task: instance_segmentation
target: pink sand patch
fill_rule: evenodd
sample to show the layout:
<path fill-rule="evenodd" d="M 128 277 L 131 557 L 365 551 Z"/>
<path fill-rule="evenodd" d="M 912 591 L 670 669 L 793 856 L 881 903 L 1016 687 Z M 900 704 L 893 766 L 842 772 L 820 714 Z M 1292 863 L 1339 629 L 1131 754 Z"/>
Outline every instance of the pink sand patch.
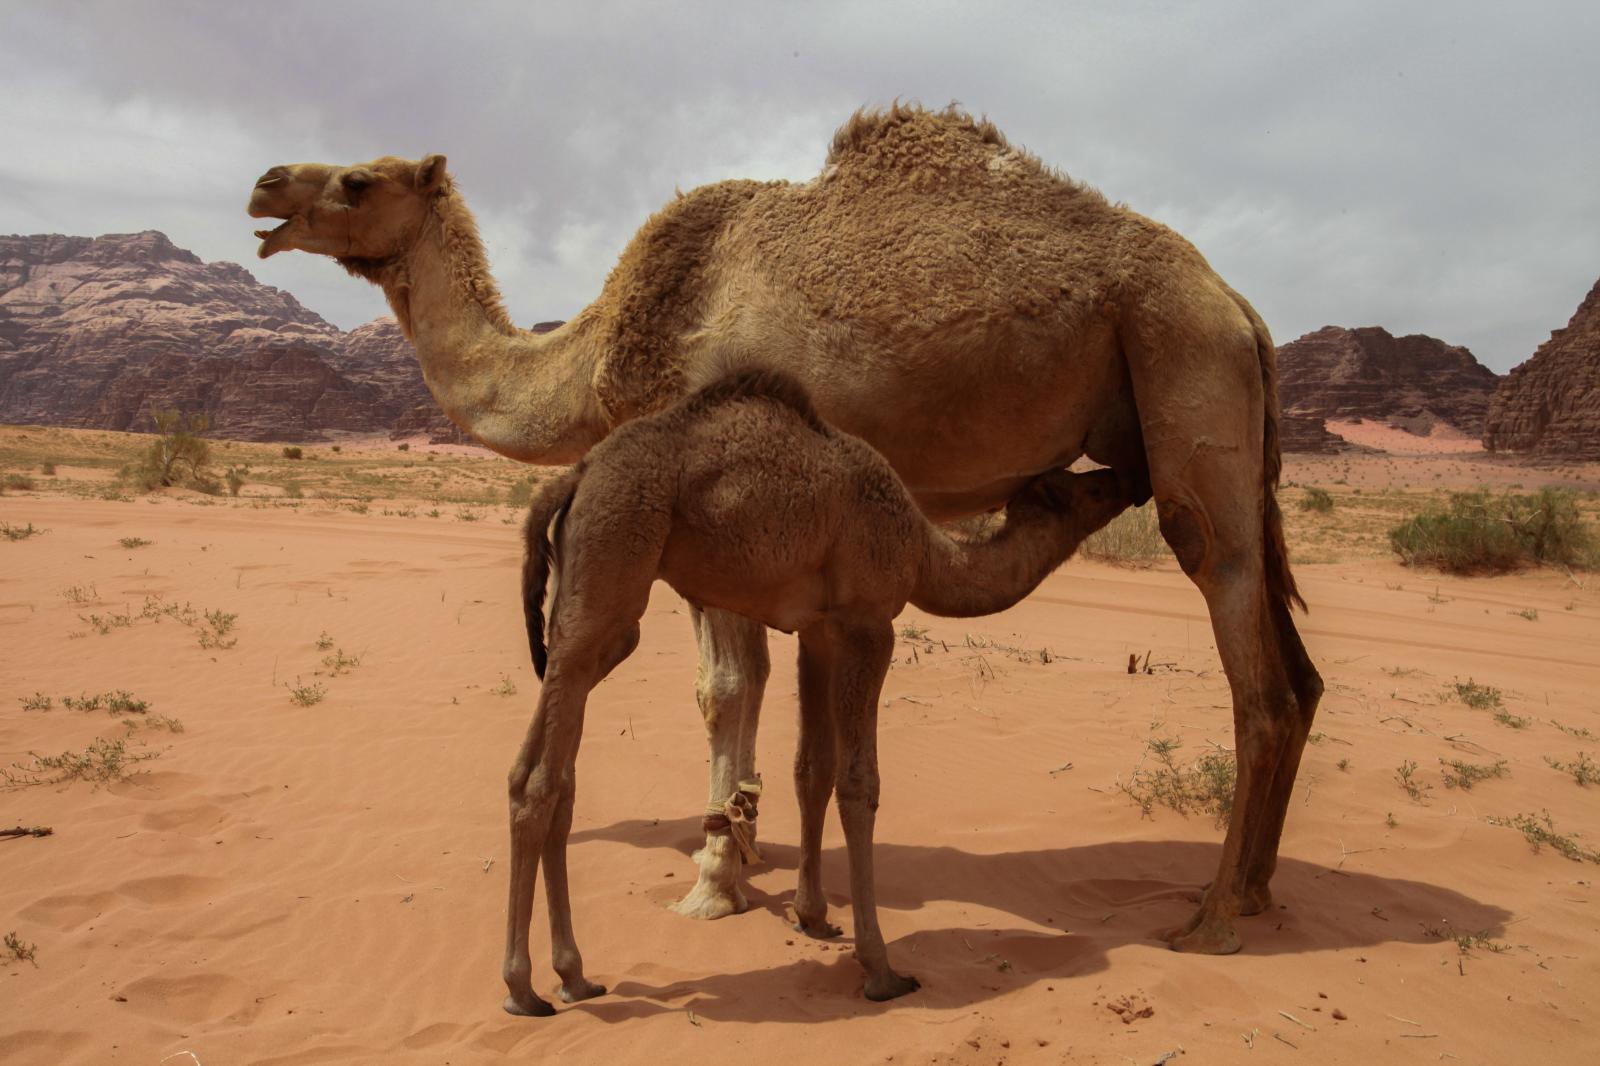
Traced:
<path fill-rule="evenodd" d="M 1396 454 L 1430 455 L 1480 452 L 1484 449 L 1480 441 L 1447 424 L 1435 424 L 1428 436 L 1420 436 L 1390 425 L 1373 421 L 1329 421 L 1325 425 L 1330 432 L 1354 444 Z"/>

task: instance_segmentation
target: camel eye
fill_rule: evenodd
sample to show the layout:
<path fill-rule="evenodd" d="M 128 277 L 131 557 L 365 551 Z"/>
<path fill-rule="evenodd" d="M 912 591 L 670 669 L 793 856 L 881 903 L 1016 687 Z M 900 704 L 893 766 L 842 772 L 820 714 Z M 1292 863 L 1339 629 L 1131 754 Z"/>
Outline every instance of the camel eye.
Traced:
<path fill-rule="evenodd" d="M 358 194 L 374 183 L 374 177 L 370 173 L 359 171 L 353 171 L 342 176 L 342 182 L 347 191 L 353 194 Z"/>

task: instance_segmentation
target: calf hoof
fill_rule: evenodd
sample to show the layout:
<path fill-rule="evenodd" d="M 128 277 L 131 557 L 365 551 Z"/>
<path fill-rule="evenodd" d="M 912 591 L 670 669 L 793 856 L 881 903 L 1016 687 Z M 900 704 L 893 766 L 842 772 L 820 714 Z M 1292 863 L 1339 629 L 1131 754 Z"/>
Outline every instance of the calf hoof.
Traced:
<path fill-rule="evenodd" d="M 842 935 L 842 929 L 823 920 L 816 923 L 809 924 L 803 921 L 798 921 L 792 926 L 796 931 L 814 939 L 832 939 Z"/>
<path fill-rule="evenodd" d="M 902 975 L 889 971 L 882 979 L 869 977 L 866 983 L 864 993 L 866 999 L 876 1002 L 884 1002 L 914 992 L 920 988 L 920 983 L 916 978 L 909 975 Z"/>
<path fill-rule="evenodd" d="M 503 1003 L 503 1009 L 508 1013 L 513 1015 L 535 1017 L 547 1017 L 556 1015 L 556 1011 L 553 1005 L 530 992 L 525 995 L 513 994 L 507 996 Z"/>
<path fill-rule="evenodd" d="M 608 989 L 603 985 L 585 980 L 580 984 L 563 984 L 558 991 L 558 995 L 564 1002 L 569 1004 L 605 995 Z"/>

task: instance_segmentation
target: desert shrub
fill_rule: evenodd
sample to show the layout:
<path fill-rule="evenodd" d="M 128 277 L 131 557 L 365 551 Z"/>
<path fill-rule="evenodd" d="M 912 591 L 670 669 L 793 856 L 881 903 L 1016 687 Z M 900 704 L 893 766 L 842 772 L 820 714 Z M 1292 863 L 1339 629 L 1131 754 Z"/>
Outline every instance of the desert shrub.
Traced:
<path fill-rule="evenodd" d="M 210 428 L 209 417 L 202 413 L 195 413 L 185 417 L 175 408 L 152 408 L 151 417 L 156 427 L 156 438 L 138 464 L 125 472 L 139 487 L 146 490 L 178 484 L 185 468 L 191 481 L 204 480 L 205 466 L 210 457 L 210 444 L 198 435 Z"/>
<path fill-rule="evenodd" d="M 337 444 L 331 445 L 331 451 L 335 453 L 339 453 L 342 451 L 342 447 Z"/>
<path fill-rule="evenodd" d="M 303 449 L 297 446 L 284 446 L 282 449 L 282 454 L 284 458 L 294 460 L 302 459 L 303 455 Z"/>
<path fill-rule="evenodd" d="M 410 446 L 409 442 L 402 442 L 397 446 L 397 450 L 400 451 L 405 452 L 410 450 Z"/>
<path fill-rule="evenodd" d="M 56 476 L 56 465 L 52 462 L 41 462 L 40 471 L 43 476 Z"/>
<path fill-rule="evenodd" d="M 225 474 L 225 479 L 230 496 L 237 497 L 245 483 L 245 479 L 239 467 L 235 466 L 229 466 Z"/>
<path fill-rule="evenodd" d="M 28 491 L 35 489 L 35 482 L 27 474 L 9 473 L 4 476 L 3 483 L 5 489 L 21 491 Z"/>
<path fill-rule="evenodd" d="M 284 497 L 291 499 L 300 499 L 304 497 L 304 492 L 300 484 L 294 481 L 289 481 L 284 486 Z"/>
<path fill-rule="evenodd" d="M 159 757 L 160 751 L 129 752 L 124 739 L 109 740 L 97 736 L 82 752 L 66 751 L 54 756 L 43 756 L 30 751 L 31 764 L 13 763 L 10 768 L 0 770 L 0 789 L 12 789 L 35 785 L 60 783 L 80 779 L 100 784 L 123 780 L 130 776 L 133 764 Z"/>
<path fill-rule="evenodd" d="M 1140 507 L 1127 509 L 1084 542 L 1083 551 L 1087 556 L 1105 561 L 1130 565 L 1149 565 L 1166 557 L 1169 553 L 1160 531 L 1156 508 L 1152 503 Z"/>
<path fill-rule="evenodd" d="M 1392 548 L 1407 566 L 1429 567 L 1453 573 L 1499 573 L 1541 563 L 1569 566 L 1594 566 L 1597 540 L 1577 507 L 1576 496 L 1571 490 L 1545 489 L 1530 495 L 1505 494 L 1497 497 L 1487 492 L 1452 493 L 1447 508 L 1432 510 L 1408 519 L 1389 533 Z"/>
<path fill-rule="evenodd" d="M 1321 513 L 1330 513 L 1334 507 L 1333 498 L 1326 490 L 1312 486 L 1307 486 L 1298 504 L 1300 510 Z"/>
<path fill-rule="evenodd" d="M 30 521 L 26 526 L 15 526 L 0 520 L 0 536 L 7 540 L 14 541 L 24 540 L 34 536 L 41 535 L 46 532 L 44 529 L 35 527 Z"/>
<path fill-rule="evenodd" d="M 1175 738 L 1153 737 L 1146 743 L 1146 753 L 1127 781 L 1117 781 L 1117 787 L 1140 806 L 1142 817 L 1151 817 L 1155 806 L 1162 805 L 1184 815 L 1194 812 L 1209 813 L 1219 826 L 1226 824 L 1231 814 L 1238 767 L 1234 753 L 1221 749 L 1205 752 L 1191 763 L 1180 765 L 1174 756 L 1181 745 Z"/>

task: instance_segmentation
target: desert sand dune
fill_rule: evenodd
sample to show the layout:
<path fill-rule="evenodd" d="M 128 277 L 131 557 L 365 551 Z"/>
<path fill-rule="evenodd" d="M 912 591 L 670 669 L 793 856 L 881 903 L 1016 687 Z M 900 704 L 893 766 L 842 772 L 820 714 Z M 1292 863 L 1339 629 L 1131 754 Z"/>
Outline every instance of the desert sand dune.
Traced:
<path fill-rule="evenodd" d="M 1222 837 L 1209 815 L 1141 808 L 1117 786 L 1158 763 L 1150 742 L 1175 738 L 1178 764 L 1232 742 L 1228 694 L 1200 597 L 1172 563 L 1137 571 L 1074 560 L 1012 612 L 964 623 L 907 614 L 881 711 L 883 794 L 876 838 L 880 912 L 892 953 L 923 990 L 887 1005 L 864 1002 L 850 948 L 843 838 L 830 815 L 824 883 L 845 939 L 817 943 L 789 929 L 798 825 L 789 779 L 795 718 L 794 638 L 772 634 L 773 675 L 759 748 L 768 788 L 749 913 L 717 922 L 689 922 L 666 911 L 692 876 L 707 756 L 692 688 L 696 660 L 684 604 L 658 584 L 637 653 L 594 692 L 585 728 L 571 856 L 574 913 L 590 974 L 612 992 L 541 1021 L 504 1015 L 499 967 L 505 891 L 505 775 L 537 695 L 517 603 L 518 536 L 505 507 L 474 524 L 332 511 L 201 507 L 171 498 L 112 502 L 33 494 L 0 498 L 0 518 L 48 530 L 0 547 L 0 767 L 124 737 L 132 776 L 98 786 L 81 780 L 0 790 L 0 825 L 52 825 L 54 836 L 0 840 L 0 929 L 35 949 L 32 962 L 0 952 L 0 1061 L 268 1063 L 827 1061 L 876 1063 L 1153 1062 L 1181 1048 L 1192 1062 L 1309 1055 L 1327 1063 L 1577 1061 L 1593 1048 L 1600 942 L 1594 865 L 1571 861 L 1488 819 L 1534 813 L 1590 850 L 1600 845 L 1600 791 L 1551 766 L 1600 749 L 1600 594 L 1551 571 L 1475 581 L 1420 575 L 1383 560 L 1300 566 L 1307 643 L 1329 685 L 1291 806 L 1272 912 L 1242 921 L 1245 952 L 1230 958 L 1172 954 L 1151 935 L 1185 918 Z M 62 702 L 125 689 L 149 707 L 118 715 Z M 1446 786 L 1441 758 L 1504 770 L 1468 790 Z M 238 615 L 216 646 L 201 647 L 206 610 Z M 1469 707 L 1455 686 L 1471 682 L 1500 701 Z M 556 980 L 535 957 L 542 995 Z M 1410 762 L 1417 799 L 1398 781 Z"/>

